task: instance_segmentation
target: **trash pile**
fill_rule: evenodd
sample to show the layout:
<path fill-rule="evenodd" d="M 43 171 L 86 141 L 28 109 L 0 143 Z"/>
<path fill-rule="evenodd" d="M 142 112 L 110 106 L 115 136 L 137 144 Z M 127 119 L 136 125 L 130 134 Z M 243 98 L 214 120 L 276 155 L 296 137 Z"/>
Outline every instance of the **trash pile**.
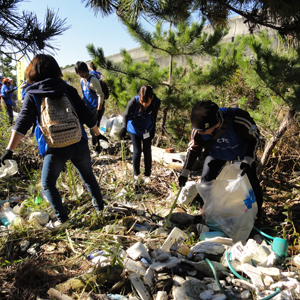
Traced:
<path fill-rule="evenodd" d="M 201 218 L 180 212 L 173 212 L 168 223 L 164 217 L 150 216 L 141 207 L 127 203 L 115 203 L 104 210 L 107 218 L 116 220 L 113 225 L 107 225 L 102 229 L 103 234 L 111 234 L 116 242 L 116 246 L 112 246 L 109 251 L 100 249 L 87 255 L 81 250 L 83 255 L 82 259 L 90 267 L 84 274 L 69 279 L 52 287 L 48 291 L 48 296 L 60 299 L 72 299 L 73 293 L 83 292 L 86 298 L 81 299 L 123 299 L 162 300 L 173 299 L 178 300 L 189 299 L 300 299 L 300 284 L 297 273 L 291 270 L 291 265 L 300 266 L 300 255 L 293 258 L 288 257 L 288 246 L 282 239 L 274 238 L 271 245 L 266 238 L 272 238 L 259 230 L 244 245 L 240 242 L 234 243 L 232 239 L 225 236 L 220 236 L 201 222 Z M 25 239 L 19 246 L 22 253 L 26 252 L 33 257 L 65 252 L 69 245 L 50 243 L 42 245 L 31 245 Z M 97 298 L 92 298 L 89 287 L 93 282 L 101 286 L 106 294 L 97 294 Z M 46 222 L 47 216 L 35 212 L 29 218 L 40 224 Z M 79 244 L 84 235 L 76 234 L 72 237 L 74 244 Z M 75 253 L 80 254 L 80 249 L 72 249 Z M 92 236 L 94 232 L 89 232 L 85 235 Z"/>

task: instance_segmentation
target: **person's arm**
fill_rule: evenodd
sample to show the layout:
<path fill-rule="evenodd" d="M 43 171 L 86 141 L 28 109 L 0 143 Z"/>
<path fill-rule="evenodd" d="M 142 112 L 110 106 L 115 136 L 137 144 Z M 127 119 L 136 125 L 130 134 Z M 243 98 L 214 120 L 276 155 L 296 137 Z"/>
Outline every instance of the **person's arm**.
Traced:
<path fill-rule="evenodd" d="M 235 113 L 234 120 L 234 129 L 237 134 L 244 137 L 247 140 L 248 144 L 247 150 L 245 156 L 251 157 L 254 161 L 256 154 L 260 139 L 260 134 L 255 122 L 254 121 L 247 111 L 245 111 L 241 109 L 237 109 Z"/>
<path fill-rule="evenodd" d="M 95 92 L 98 97 L 98 105 L 97 110 L 101 110 L 104 102 L 104 93 L 103 93 L 101 85 L 99 81 L 96 77 L 93 76 L 90 81 L 90 89 Z"/>
<path fill-rule="evenodd" d="M 133 114 L 136 108 L 136 100 L 134 96 L 128 103 L 125 111 L 123 115 L 122 127 L 125 128 L 127 128 L 127 123 L 129 119 Z"/>
<path fill-rule="evenodd" d="M 119 138 L 122 139 L 125 137 L 127 130 L 127 123 L 129 119 L 129 118 L 134 112 L 136 108 L 136 100 L 134 96 L 128 103 L 125 111 L 123 115 L 122 126 L 121 130 L 119 132 Z"/>
<path fill-rule="evenodd" d="M 152 112 L 152 116 L 154 124 L 152 131 L 151 129 L 150 138 L 152 139 L 154 138 L 156 127 L 156 121 L 159 109 L 160 109 L 161 104 L 161 100 L 157 98 L 157 101 L 154 107 L 153 108 Z"/>
<path fill-rule="evenodd" d="M 9 150 L 14 151 L 23 137 L 23 135 L 19 133 L 18 133 L 15 131 L 13 131 L 11 136 L 10 140 L 6 149 Z"/>
<path fill-rule="evenodd" d="M 182 169 L 181 174 L 179 178 L 179 184 L 180 186 L 184 186 L 189 176 L 193 166 L 199 154 L 201 154 L 203 147 L 204 142 L 201 136 L 196 130 L 192 130 L 191 136 L 187 151 L 185 160 L 184 165 Z"/>

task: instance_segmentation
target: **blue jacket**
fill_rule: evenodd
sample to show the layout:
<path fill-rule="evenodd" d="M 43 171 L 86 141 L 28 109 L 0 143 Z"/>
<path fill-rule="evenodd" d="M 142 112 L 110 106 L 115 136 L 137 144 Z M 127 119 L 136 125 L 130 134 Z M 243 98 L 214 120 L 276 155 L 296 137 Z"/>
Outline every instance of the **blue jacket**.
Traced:
<path fill-rule="evenodd" d="M 96 93 L 90 89 L 90 81 L 92 77 L 94 77 L 93 75 L 89 75 L 85 84 L 83 79 L 80 81 L 83 94 L 83 99 L 88 108 L 90 109 L 98 107 L 98 97 Z"/>
<path fill-rule="evenodd" d="M 161 102 L 155 95 L 150 105 L 144 110 L 141 108 L 143 108 L 139 103 L 139 96 L 137 95 L 129 101 L 123 118 L 123 127 L 126 127 L 127 131 L 138 136 L 142 138 L 144 133 L 149 132 L 152 139 L 154 136 L 156 119 L 157 115 Z"/>
<path fill-rule="evenodd" d="M 14 106 L 14 104 L 11 98 L 11 93 L 13 92 L 10 87 L 4 84 L 3 83 L 1 90 L 1 95 L 3 98 L 6 104 Z"/>
<path fill-rule="evenodd" d="M 82 124 L 86 124 L 90 128 L 96 126 L 97 122 L 96 118 L 90 111 L 80 97 L 76 89 L 68 84 L 60 78 L 50 78 L 33 84 L 26 89 L 26 93 L 20 114 L 15 123 L 13 130 L 24 136 L 34 123 L 35 124 L 37 119 L 40 120 L 40 111 L 37 106 L 34 99 L 35 98 L 37 102 L 41 101 L 42 97 L 47 97 L 58 98 L 65 94 L 70 100 L 76 111 L 78 116 L 81 123 L 82 133 L 83 138 L 87 139 L 87 135 Z"/>

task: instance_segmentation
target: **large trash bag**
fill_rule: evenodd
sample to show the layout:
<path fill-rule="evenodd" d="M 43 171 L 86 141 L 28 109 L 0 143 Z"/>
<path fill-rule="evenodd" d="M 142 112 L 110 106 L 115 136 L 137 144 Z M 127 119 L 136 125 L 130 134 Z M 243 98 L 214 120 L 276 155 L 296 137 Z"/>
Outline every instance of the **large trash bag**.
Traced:
<path fill-rule="evenodd" d="M 203 198 L 204 204 L 202 211 L 206 224 L 211 228 L 222 231 L 232 238 L 234 242 L 240 241 L 245 242 L 249 236 L 254 224 L 255 219 L 258 209 L 254 192 L 247 176 L 245 175 L 241 177 L 240 162 L 236 162 L 225 166 L 216 180 L 197 184 L 197 189 L 202 198 Z"/>

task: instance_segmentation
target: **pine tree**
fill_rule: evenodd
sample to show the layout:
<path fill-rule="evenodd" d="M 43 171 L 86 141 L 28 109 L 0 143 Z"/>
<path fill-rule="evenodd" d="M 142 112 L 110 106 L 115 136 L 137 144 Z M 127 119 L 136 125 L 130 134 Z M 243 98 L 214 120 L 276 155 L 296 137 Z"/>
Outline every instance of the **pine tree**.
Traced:
<path fill-rule="evenodd" d="M 24 0 L 11 0 L 7 1 L 1 1 L 0 6 L 0 21 L 0 53 L 15 59 L 14 55 L 19 54 L 23 56 L 29 53 L 35 53 L 38 51 L 46 49 L 51 50 L 57 49 L 50 43 L 53 37 L 61 34 L 69 28 L 66 25 L 66 19 L 61 20 L 54 11 L 47 9 L 44 24 L 41 24 L 38 20 L 36 15 L 32 12 L 18 12 L 18 4 Z"/>
<path fill-rule="evenodd" d="M 0 56 L 0 74 L 5 77 L 9 77 L 13 79 L 13 82 L 16 82 L 16 77 L 17 76 L 13 75 L 12 70 L 13 70 L 16 68 L 11 65 L 12 61 L 13 60 L 9 57 L 5 56 Z"/>
<path fill-rule="evenodd" d="M 89 8 L 93 9 L 96 14 L 99 12 L 106 16 L 115 13 L 120 19 L 125 20 L 137 21 L 140 17 L 152 21 L 156 21 L 160 20 L 167 21 L 173 20 L 173 22 L 185 21 L 190 17 L 192 13 L 201 17 L 206 17 L 213 26 L 226 25 L 228 19 L 233 13 L 242 16 L 252 32 L 257 27 L 264 26 L 275 30 L 283 36 L 287 37 L 291 35 L 299 39 L 300 31 L 299 32 L 300 22 L 300 1 L 296 0 L 283 1 L 279 0 L 206 0 L 166 0 L 162 1 L 156 0 L 83 0 Z"/>
<path fill-rule="evenodd" d="M 148 55 L 149 63 L 134 63 L 126 51 L 122 50 L 123 60 L 120 64 L 114 64 L 105 59 L 102 48 L 96 49 L 92 44 L 87 46 L 94 63 L 101 68 L 109 71 L 107 79 L 112 91 L 113 98 L 120 104 L 125 107 L 129 99 L 136 94 L 141 84 L 151 84 L 156 91 L 158 96 L 162 101 L 161 131 L 166 137 L 187 138 L 186 133 L 190 131 L 189 116 L 192 107 L 199 99 L 199 91 L 203 85 L 218 85 L 228 78 L 230 72 L 234 72 L 237 66 L 235 62 L 235 51 L 229 52 L 229 48 L 225 46 L 221 47 L 220 40 L 227 32 L 221 28 L 209 34 L 204 31 L 205 20 L 199 24 L 193 22 L 190 26 L 186 23 L 179 23 L 177 27 L 172 27 L 168 30 L 163 30 L 162 23 L 158 22 L 155 32 L 151 33 L 144 30 L 140 24 L 127 23 L 128 29 L 133 38 L 140 43 L 142 48 Z M 213 57 L 213 63 L 209 68 L 205 69 L 192 62 L 192 57 L 207 55 Z M 175 59 L 180 56 L 188 57 L 189 68 L 185 68 L 176 64 Z M 169 59 L 169 67 L 163 69 L 159 67 L 155 60 L 161 57 Z"/>
<path fill-rule="evenodd" d="M 245 75 L 246 82 L 251 89 L 256 90 L 261 102 L 260 104 L 261 110 L 260 117 L 268 120 L 271 138 L 267 141 L 258 170 L 259 174 L 268 161 L 270 155 L 278 142 L 285 133 L 295 116 L 296 112 L 300 112 L 300 104 L 299 100 L 300 96 L 300 51 L 289 45 L 278 36 L 279 43 L 276 49 L 265 32 L 255 37 L 252 36 L 243 38 L 245 45 L 249 46 L 253 54 L 251 58 L 240 59 L 239 63 Z M 283 112 L 285 118 L 278 119 L 280 112 Z"/>

